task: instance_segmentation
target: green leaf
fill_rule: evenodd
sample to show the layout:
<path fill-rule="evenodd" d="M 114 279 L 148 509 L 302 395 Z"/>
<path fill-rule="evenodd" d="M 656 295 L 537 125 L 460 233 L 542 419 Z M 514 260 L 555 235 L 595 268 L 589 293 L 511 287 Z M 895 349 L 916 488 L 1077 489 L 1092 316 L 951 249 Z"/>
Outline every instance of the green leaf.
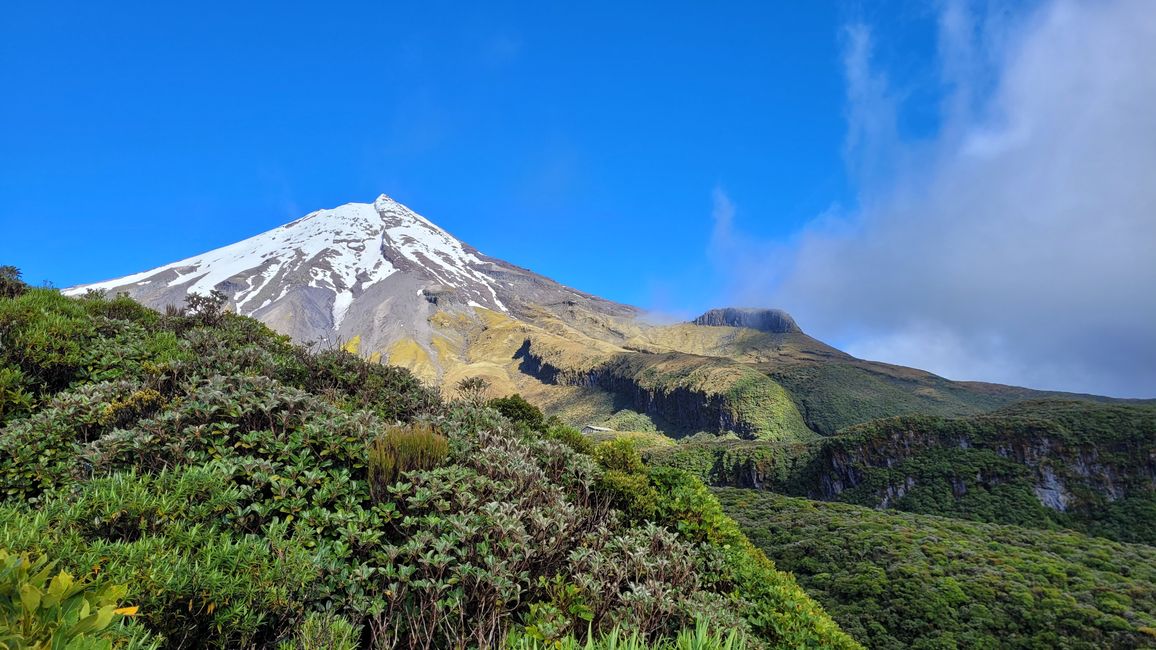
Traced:
<path fill-rule="evenodd" d="M 30 584 L 22 584 L 20 591 L 20 599 L 23 606 L 27 612 L 33 612 L 39 608 L 43 594 L 38 588 Z"/>

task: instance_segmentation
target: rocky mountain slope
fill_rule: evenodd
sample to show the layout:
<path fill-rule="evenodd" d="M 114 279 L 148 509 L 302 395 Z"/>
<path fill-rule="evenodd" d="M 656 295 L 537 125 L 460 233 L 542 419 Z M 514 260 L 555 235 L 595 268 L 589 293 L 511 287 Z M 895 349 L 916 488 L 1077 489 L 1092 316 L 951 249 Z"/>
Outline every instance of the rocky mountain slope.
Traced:
<path fill-rule="evenodd" d="M 637 309 L 596 298 L 483 254 L 384 194 L 371 203 L 354 203 L 311 213 L 291 223 L 228 246 L 135 275 L 68 289 L 65 294 L 79 295 L 90 289 L 124 292 L 150 306 L 181 305 L 188 294 L 220 291 L 227 296 L 234 312 L 256 318 L 301 341 L 349 341 L 357 338 L 366 350 L 382 351 L 401 339 L 430 340 L 429 318 L 436 312 L 471 313 L 476 307 L 520 319 L 534 320 L 540 310 L 560 313 L 574 306 L 610 317 L 632 317 Z"/>

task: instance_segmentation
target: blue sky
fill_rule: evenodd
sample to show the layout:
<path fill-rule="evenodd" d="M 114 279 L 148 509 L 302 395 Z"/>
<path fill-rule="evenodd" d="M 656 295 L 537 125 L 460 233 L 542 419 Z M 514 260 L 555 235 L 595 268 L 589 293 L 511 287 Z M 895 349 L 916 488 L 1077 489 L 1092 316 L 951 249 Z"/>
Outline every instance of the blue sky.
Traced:
<path fill-rule="evenodd" d="M 7 0 L 0 19 L 0 262 L 20 266 L 28 280 L 64 286 L 132 273 L 228 244 L 322 208 L 388 193 L 483 251 L 605 297 L 685 317 L 720 303 L 777 306 L 792 311 L 807 331 L 860 355 L 929 369 L 949 377 L 1136 396 L 1156 396 L 1156 292 L 1136 290 L 1156 283 L 1156 189 L 1156 128 L 1147 117 L 1156 98 L 1156 72 L 1135 63 L 1156 59 L 1156 14 L 1147 0 L 970 0 L 851 2 L 620 3 L 146 2 L 95 3 Z"/>
<path fill-rule="evenodd" d="M 843 164 L 844 102 L 840 38 L 851 9 L 837 3 L 672 3 L 660 11 L 635 3 L 140 3 L 62 3 L 15 0 L 0 23 L 0 81 L 9 100 L 0 103 L 0 220 L 5 234 L 0 257 L 23 268 L 28 279 L 65 285 L 133 272 L 238 240 L 317 209 L 389 193 L 477 247 L 580 288 L 622 301 L 680 311 L 695 311 L 722 299 L 706 252 L 713 189 L 721 186 L 743 206 L 743 223 L 759 236 L 782 237 L 832 205 L 852 200 Z M 908 16 L 893 25 L 912 46 L 921 46 L 919 24 L 934 17 L 896 3 Z"/>

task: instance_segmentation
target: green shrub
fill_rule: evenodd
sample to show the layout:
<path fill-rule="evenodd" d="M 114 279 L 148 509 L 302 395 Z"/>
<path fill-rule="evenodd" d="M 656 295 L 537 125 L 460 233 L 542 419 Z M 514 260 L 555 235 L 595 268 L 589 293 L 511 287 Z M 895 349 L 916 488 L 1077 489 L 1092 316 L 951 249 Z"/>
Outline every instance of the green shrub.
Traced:
<path fill-rule="evenodd" d="M 624 472 L 619 470 L 607 470 L 601 476 L 598 483 L 599 490 L 608 497 L 611 506 L 624 512 L 634 521 L 653 521 L 657 515 L 660 497 L 645 474 Z"/>
<path fill-rule="evenodd" d="M 124 628 L 123 619 L 137 614 L 137 607 L 117 607 L 128 590 L 124 585 L 108 585 L 98 589 L 64 571 L 53 572 L 54 567 L 44 555 L 34 559 L 28 554 L 15 555 L 0 547 L 0 647 L 17 649 L 26 648 L 66 648 L 72 650 L 99 650 L 112 648 L 115 639 L 118 647 L 155 648 L 139 630 L 130 631 Z"/>
<path fill-rule="evenodd" d="M 0 366 L 0 423 L 10 417 L 30 411 L 35 403 L 35 398 L 28 390 L 28 382 L 20 369 L 13 367 Z"/>
<path fill-rule="evenodd" d="M 111 299 L 107 299 L 103 292 L 91 291 L 83 297 L 82 304 L 89 314 L 115 320 L 132 321 L 151 326 L 157 325 L 161 318 L 158 313 L 137 302 L 124 293 L 119 294 Z"/>
<path fill-rule="evenodd" d="M 18 296 L 28 289 L 28 285 L 22 281 L 22 275 L 20 271 L 17 267 L 8 265 L 0 266 L 0 299 L 7 298 L 13 298 Z"/>
<path fill-rule="evenodd" d="M 141 607 L 136 619 L 166 639 L 168 648 L 243 648 L 278 636 L 303 614 L 303 601 L 318 577 L 314 562 L 299 540 L 286 540 L 283 530 L 270 529 L 265 538 L 235 535 L 214 526 L 186 523 L 179 517 L 153 528 L 123 522 L 119 530 L 130 533 L 120 538 L 87 537 L 83 528 L 113 529 L 112 525 L 78 520 L 84 509 L 72 511 L 63 501 L 50 503 L 54 513 L 22 513 L 12 507 L 0 507 L 0 515 L 10 525 L 0 530 L 0 544 L 23 551 L 42 553 L 48 545 L 75 570 L 97 570 L 102 583 L 127 585 L 129 597 Z"/>
<path fill-rule="evenodd" d="M 633 441 L 623 438 L 619 438 L 599 444 L 595 449 L 594 456 L 599 465 L 608 470 L 616 470 L 627 473 L 644 473 L 646 469 L 639 451 Z"/>
<path fill-rule="evenodd" d="M 360 635 L 359 629 L 343 617 L 327 613 L 309 612 L 305 617 L 293 638 L 278 645 L 278 650 L 355 650 L 359 647 Z"/>
<path fill-rule="evenodd" d="M 65 388 L 81 374 L 86 365 L 88 343 L 98 335 L 96 326 L 79 301 L 62 296 L 56 291 L 44 289 L 31 289 L 14 298 L 0 300 L 0 362 L 20 368 L 37 392 L 54 392 Z"/>
<path fill-rule="evenodd" d="M 428 423 L 391 427 L 371 441 L 369 448 L 368 467 L 370 488 L 374 498 L 380 501 L 386 498 L 388 487 L 398 481 L 402 474 L 410 471 L 432 469 L 442 464 L 449 454 L 449 444 L 446 437 L 438 433 Z"/>
<path fill-rule="evenodd" d="M 484 377 L 478 376 L 462 378 L 455 386 L 456 393 L 461 401 L 474 406 L 480 406 L 485 404 L 487 396 L 491 387 L 490 381 Z"/>
<path fill-rule="evenodd" d="M 385 421 L 409 421 L 420 415 L 429 414 L 437 409 L 440 401 L 437 392 L 425 386 L 407 369 L 367 362 L 359 357 L 343 350 L 332 350 L 312 353 L 296 348 L 293 368 L 283 361 L 278 375 L 281 380 L 316 394 L 331 396 L 341 405 L 349 409 L 370 409 Z"/>
<path fill-rule="evenodd" d="M 486 405 L 496 410 L 516 424 L 520 423 L 535 431 L 544 431 L 546 427 L 545 417 L 540 409 L 526 401 L 520 394 L 513 394 L 506 397 L 492 399 Z"/>
<path fill-rule="evenodd" d="M 213 290 L 207 295 L 192 293 L 187 296 L 182 314 L 202 325 L 213 326 L 220 324 L 226 315 L 226 308 L 228 301 L 228 297 L 220 291 Z"/>
<path fill-rule="evenodd" d="M 593 455 L 595 447 L 594 442 L 579 430 L 561 423 L 548 427 L 544 435 L 546 438 L 554 440 L 566 445 L 576 452 L 587 455 Z"/>

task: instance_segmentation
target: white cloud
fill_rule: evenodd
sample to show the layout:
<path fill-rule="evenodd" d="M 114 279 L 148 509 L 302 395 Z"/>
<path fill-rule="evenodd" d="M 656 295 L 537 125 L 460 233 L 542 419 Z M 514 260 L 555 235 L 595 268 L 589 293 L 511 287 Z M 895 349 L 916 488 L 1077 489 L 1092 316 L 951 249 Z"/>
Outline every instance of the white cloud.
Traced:
<path fill-rule="evenodd" d="M 940 72 L 948 94 L 942 106 L 942 126 L 932 143 L 904 143 L 893 126 L 900 103 L 892 98 L 885 75 L 873 67 L 870 30 L 863 26 L 849 27 L 845 50 L 849 108 L 848 162 L 861 187 L 861 209 L 838 228 L 831 228 L 829 215 L 801 233 L 782 277 L 761 294 L 763 300 L 793 310 L 805 328 L 860 355 L 925 368 L 949 377 L 1127 396 L 1156 397 L 1156 65 L 1156 6 L 1149 0 L 1055 1 L 1013 19 L 976 14 L 959 2 L 945 4 L 940 22 Z"/>

